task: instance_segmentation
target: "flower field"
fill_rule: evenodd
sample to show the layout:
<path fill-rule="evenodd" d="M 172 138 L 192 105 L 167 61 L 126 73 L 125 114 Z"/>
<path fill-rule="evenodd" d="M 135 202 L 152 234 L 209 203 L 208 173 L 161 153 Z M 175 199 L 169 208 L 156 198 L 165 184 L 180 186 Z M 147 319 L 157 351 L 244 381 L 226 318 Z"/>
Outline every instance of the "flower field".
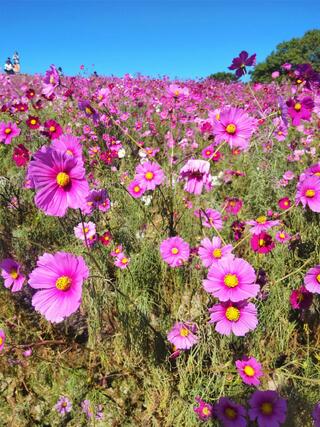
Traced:
<path fill-rule="evenodd" d="M 108 77 L 62 77 L 52 65 L 45 75 L 0 76 L 0 315 L 0 425 L 17 427 L 28 426 L 196 426 L 201 424 L 230 427 L 320 426 L 319 388 L 320 384 L 320 163 L 319 159 L 320 125 L 320 77 L 310 66 L 285 64 L 270 84 L 241 83 L 240 79 L 247 67 L 254 65 L 255 57 L 243 52 L 230 65 L 240 80 L 228 84 L 211 79 L 182 81 L 140 76 Z"/>

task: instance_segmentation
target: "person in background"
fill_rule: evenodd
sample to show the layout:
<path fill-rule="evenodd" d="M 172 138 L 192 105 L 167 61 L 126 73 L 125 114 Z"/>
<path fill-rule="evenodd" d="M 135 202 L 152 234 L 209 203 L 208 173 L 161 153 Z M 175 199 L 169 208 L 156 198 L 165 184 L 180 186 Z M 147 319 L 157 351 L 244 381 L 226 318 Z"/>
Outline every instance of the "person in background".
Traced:
<path fill-rule="evenodd" d="M 8 58 L 4 66 L 4 70 L 6 74 L 14 74 L 13 65 L 10 58 L 8 56 Z"/>
<path fill-rule="evenodd" d="M 20 60 L 18 52 L 16 51 L 13 56 L 13 70 L 15 74 L 19 74 L 20 72 Z"/>
<path fill-rule="evenodd" d="M 57 70 L 60 78 L 61 77 L 63 76 L 63 71 L 61 67 L 58 67 L 58 70 Z"/>

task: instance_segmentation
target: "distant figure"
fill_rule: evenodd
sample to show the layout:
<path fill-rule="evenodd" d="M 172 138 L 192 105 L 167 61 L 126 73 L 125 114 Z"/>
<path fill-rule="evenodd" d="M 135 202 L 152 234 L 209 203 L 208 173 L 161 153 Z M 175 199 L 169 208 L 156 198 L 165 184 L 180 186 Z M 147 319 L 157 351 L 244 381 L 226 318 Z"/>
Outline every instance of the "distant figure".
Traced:
<path fill-rule="evenodd" d="M 19 74 L 20 72 L 20 60 L 18 52 L 16 51 L 14 54 L 12 60 L 13 58 L 13 70 L 15 74 Z"/>
<path fill-rule="evenodd" d="M 57 70 L 60 78 L 61 77 L 63 76 L 63 72 L 62 67 L 58 67 L 58 70 Z"/>
<path fill-rule="evenodd" d="M 4 66 L 4 70 L 6 74 L 14 74 L 13 64 L 12 63 L 10 58 L 8 56 L 8 58 Z"/>
<path fill-rule="evenodd" d="M 93 74 L 94 77 L 98 77 L 98 75 L 96 71 L 94 71 Z"/>

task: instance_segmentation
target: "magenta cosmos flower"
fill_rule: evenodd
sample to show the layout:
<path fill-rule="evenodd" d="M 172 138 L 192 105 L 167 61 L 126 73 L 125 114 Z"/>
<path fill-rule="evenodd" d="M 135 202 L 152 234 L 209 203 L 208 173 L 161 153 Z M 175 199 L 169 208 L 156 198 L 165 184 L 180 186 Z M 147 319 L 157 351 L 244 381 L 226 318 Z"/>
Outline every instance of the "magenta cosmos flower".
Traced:
<path fill-rule="evenodd" d="M 45 148 L 40 150 L 34 155 L 34 159 L 30 162 L 28 170 L 28 176 L 33 182 L 34 187 L 36 191 L 35 202 L 37 207 L 43 210 L 47 215 L 58 216 L 60 217 L 65 215 L 68 208 L 76 209 L 81 208 L 84 204 L 89 191 L 89 187 L 85 177 L 85 171 L 82 165 L 74 158 L 70 158 L 65 154 L 53 150 L 49 148 Z"/>
<path fill-rule="evenodd" d="M 291 237 L 286 231 L 282 230 L 281 230 L 280 231 L 276 233 L 275 238 L 278 242 L 283 243 L 284 243 L 288 242 L 291 238 Z"/>
<path fill-rule="evenodd" d="M 203 281 L 203 285 L 205 290 L 210 293 L 221 301 L 227 301 L 238 302 L 256 296 L 260 289 L 259 285 L 255 284 L 256 276 L 254 269 L 248 262 L 240 258 L 235 258 L 232 256 L 227 256 L 216 263 L 209 269 L 208 278 Z"/>
<path fill-rule="evenodd" d="M 302 309 L 306 310 L 309 309 L 312 303 L 313 299 L 313 294 L 307 290 L 303 285 L 299 289 L 293 290 L 290 296 L 290 303 L 292 308 L 295 309 Z"/>
<path fill-rule="evenodd" d="M 291 206 L 291 202 L 289 198 L 287 197 L 285 197 L 283 198 L 278 201 L 278 205 L 281 210 L 286 210 L 290 208 Z"/>
<path fill-rule="evenodd" d="M 266 216 L 260 216 L 255 220 L 246 221 L 246 224 L 250 225 L 251 227 L 249 230 L 250 233 L 255 234 L 259 234 L 271 228 L 280 224 L 280 220 L 268 220 Z"/>
<path fill-rule="evenodd" d="M 58 252 L 54 254 L 46 253 L 39 257 L 36 268 L 32 272 L 29 277 L 29 285 L 33 288 L 38 290 L 32 298 L 32 304 L 36 311 L 40 312 L 48 321 L 55 322 L 60 322 L 79 309 L 81 301 L 83 281 L 89 277 L 89 271 L 82 256 L 76 256 L 72 254 L 64 252 Z"/>
<path fill-rule="evenodd" d="M 0 331 L 0 353 L 3 349 L 5 344 L 6 337 L 5 333 L 1 328 Z"/>
<path fill-rule="evenodd" d="M 58 401 L 55 406 L 56 411 L 61 415 L 64 415 L 72 411 L 72 404 L 70 400 L 66 397 L 61 395 Z"/>
<path fill-rule="evenodd" d="M 4 143 L 5 144 L 10 144 L 13 138 L 19 135 L 21 131 L 15 123 L 9 122 L 7 123 L 4 122 L 0 123 L 0 142 Z"/>
<path fill-rule="evenodd" d="M 43 134 L 53 140 L 59 138 L 62 133 L 63 133 L 62 128 L 55 120 L 49 120 L 44 123 L 44 127 Z"/>
<path fill-rule="evenodd" d="M 278 427 L 285 422 L 287 409 L 287 404 L 286 400 L 280 397 L 276 391 L 260 391 L 256 390 L 253 394 L 249 400 L 249 404 L 251 408 L 249 410 L 249 416 L 251 421 L 257 420 L 259 427 Z"/>
<path fill-rule="evenodd" d="M 268 253 L 274 249 L 275 245 L 274 240 L 273 242 L 272 236 L 264 232 L 262 232 L 258 234 L 253 234 L 251 238 L 250 243 L 252 250 L 260 254 L 264 254 Z"/>
<path fill-rule="evenodd" d="M 210 315 L 210 319 L 209 323 L 216 323 L 215 330 L 221 334 L 229 336 L 232 333 L 237 336 L 243 336 L 250 331 L 255 329 L 258 323 L 257 314 L 257 310 L 254 304 L 244 301 L 236 303 L 228 302 L 215 305 L 209 309 Z"/>
<path fill-rule="evenodd" d="M 213 237 L 211 241 L 209 238 L 204 238 L 201 242 L 198 251 L 199 256 L 202 262 L 205 267 L 209 267 L 223 258 L 227 255 L 230 255 L 233 249 L 232 245 L 227 245 L 222 247 L 221 240 L 219 237 Z"/>
<path fill-rule="evenodd" d="M 168 264 L 172 267 L 179 267 L 188 260 L 190 253 L 190 247 L 188 243 L 184 241 L 181 237 L 177 236 L 176 237 L 172 237 L 165 240 L 161 243 L 160 247 L 160 251 L 162 259 Z"/>
<path fill-rule="evenodd" d="M 304 279 L 304 283 L 307 290 L 312 293 L 316 293 L 320 294 L 320 265 L 318 265 L 308 270 Z"/>
<path fill-rule="evenodd" d="M 0 268 L 2 269 L 1 274 L 4 279 L 4 285 L 7 289 L 8 288 L 12 287 L 10 291 L 15 292 L 20 291 L 22 287 L 25 280 L 25 276 L 20 273 L 20 266 L 17 262 L 12 259 L 4 259 L 0 264 Z"/>
<path fill-rule="evenodd" d="M 188 350 L 198 342 L 198 338 L 195 334 L 197 333 L 198 328 L 194 323 L 188 322 L 176 322 L 172 328 L 168 333 L 167 337 L 168 341 L 174 345 L 177 349 L 182 350 Z"/>
<path fill-rule="evenodd" d="M 295 200 L 296 204 L 302 203 L 304 209 L 307 205 L 313 212 L 320 212 L 320 178 L 317 176 L 307 176 L 304 180 L 299 182 L 297 187 L 297 191 Z"/>
<path fill-rule="evenodd" d="M 320 427 L 320 402 L 318 402 L 315 406 L 312 413 L 312 417 L 314 421 L 314 427 Z"/>
<path fill-rule="evenodd" d="M 256 129 L 256 121 L 241 109 L 231 107 L 231 108 L 223 110 L 220 114 L 220 119 L 218 120 L 214 119 L 214 124 L 213 133 L 215 136 L 215 141 L 219 143 L 226 140 L 231 148 L 237 147 L 244 150 L 248 148 L 250 139 L 253 133 Z"/>
<path fill-rule="evenodd" d="M 311 116 L 314 105 L 312 98 L 308 97 L 306 97 L 301 100 L 297 99 L 296 100 L 292 99 L 291 98 L 288 102 L 287 100 L 288 112 L 289 115 L 292 119 L 292 125 L 295 126 L 299 126 L 301 121 L 301 120 L 305 120 L 310 121 Z"/>
<path fill-rule="evenodd" d="M 193 408 L 194 411 L 198 416 L 201 421 L 206 421 L 212 418 L 213 416 L 213 406 L 210 404 L 201 399 L 198 395 L 195 399 L 198 405 Z"/>
<path fill-rule="evenodd" d="M 232 63 L 228 68 L 231 70 L 236 70 L 236 76 L 239 78 L 244 75 L 246 74 L 246 67 L 250 66 L 254 66 L 256 62 L 256 54 L 254 54 L 249 57 L 249 53 L 245 51 L 241 51 L 238 57 L 233 58 Z"/>
<path fill-rule="evenodd" d="M 249 385 L 258 386 L 260 383 L 259 377 L 263 376 L 262 366 L 254 357 L 250 357 L 243 360 L 238 360 L 235 362 L 238 372 L 244 383 Z"/>
<path fill-rule="evenodd" d="M 200 218 L 203 226 L 209 228 L 215 228 L 219 230 L 223 228 L 223 222 L 222 217 L 220 212 L 211 208 L 206 208 L 208 209 L 202 210 L 198 209 L 194 211 L 194 215 L 199 218 Z"/>
<path fill-rule="evenodd" d="M 147 190 L 154 190 L 155 188 L 163 183 L 165 177 L 163 171 L 157 163 L 148 161 L 140 164 L 136 167 L 136 174 L 134 178 L 141 186 Z"/>
<path fill-rule="evenodd" d="M 185 181 L 184 190 L 192 194 L 199 195 L 203 192 L 203 187 L 205 187 L 207 191 L 211 189 L 211 185 L 212 177 L 209 172 L 210 168 L 210 163 L 205 160 L 190 160 L 180 169 L 179 179 Z"/>
<path fill-rule="evenodd" d="M 221 397 L 218 402 L 214 407 L 215 413 L 217 417 L 224 427 L 246 427 L 247 425 L 246 416 L 246 412 L 245 408 L 241 405 L 225 397 Z"/>
<path fill-rule="evenodd" d="M 22 144 L 18 144 L 14 149 L 12 158 L 18 167 L 22 167 L 26 165 L 30 158 L 28 149 Z"/>
<path fill-rule="evenodd" d="M 243 203 L 241 199 L 235 198 L 227 198 L 225 202 L 225 208 L 226 212 L 233 215 L 237 215 L 241 209 L 243 205 Z"/>
<path fill-rule="evenodd" d="M 123 252 L 120 252 L 115 258 L 115 260 L 114 265 L 119 268 L 121 269 L 125 269 L 128 267 L 130 260 Z"/>
<path fill-rule="evenodd" d="M 69 157 L 73 157 L 77 159 L 81 162 L 83 161 L 82 156 L 82 147 L 78 137 L 76 137 L 72 135 L 60 135 L 60 137 L 52 141 L 51 146 L 55 151 L 58 151 L 65 154 Z"/>
<path fill-rule="evenodd" d="M 146 190 L 145 187 L 141 186 L 139 181 L 134 179 L 128 186 L 127 189 L 130 195 L 134 198 L 139 198 L 144 194 Z"/>

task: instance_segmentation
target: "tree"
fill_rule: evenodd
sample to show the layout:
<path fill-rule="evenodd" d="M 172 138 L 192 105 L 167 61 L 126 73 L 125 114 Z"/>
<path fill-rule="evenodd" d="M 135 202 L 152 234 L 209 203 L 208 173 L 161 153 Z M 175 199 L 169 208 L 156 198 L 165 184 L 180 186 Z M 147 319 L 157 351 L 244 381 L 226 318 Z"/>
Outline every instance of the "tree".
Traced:
<path fill-rule="evenodd" d="M 238 80 L 234 73 L 227 72 L 219 72 L 212 74 L 207 78 L 214 79 L 219 81 L 223 81 L 229 83 Z"/>
<path fill-rule="evenodd" d="M 305 63 L 309 63 L 316 71 L 320 71 L 320 30 L 312 30 L 306 32 L 302 38 L 294 38 L 288 41 L 283 42 L 277 45 L 276 50 L 269 55 L 264 62 L 258 64 L 252 72 L 251 77 L 254 82 L 266 82 L 272 80 L 271 74 L 273 71 L 277 71 L 281 69 L 281 65 L 287 62 L 296 65 Z"/>

